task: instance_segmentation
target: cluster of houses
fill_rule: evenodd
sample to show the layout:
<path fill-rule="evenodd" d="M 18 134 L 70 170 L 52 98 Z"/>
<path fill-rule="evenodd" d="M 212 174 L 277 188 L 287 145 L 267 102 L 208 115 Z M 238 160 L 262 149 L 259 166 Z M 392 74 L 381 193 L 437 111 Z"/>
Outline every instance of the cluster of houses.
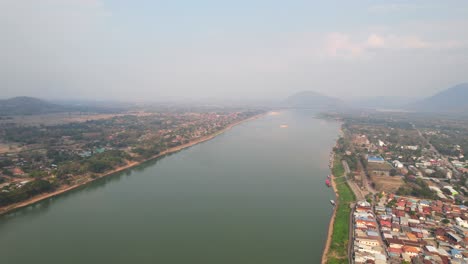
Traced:
<path fill-rule="evenodd" d="M 382 239 L 380 234 L 380 230 L 378 225 L 377 220 L 370 203 L 366 201 L 358 201 L 353 214 L 353 256 L 354 263 L 370 263 L 382 264 L 387 263 L 387 257 Z"/>
<path fill-rule="evenodd" d="M 442 201 L 449 200 L 464 200 L 463 194 L 468 193 L 467 189 L 463 187 L 457 191 L 451 183 L 453 179 L 457 179 L 464 173 L 468 173 L 467 162 L 456 159 L 450 159 L 450 164 L 445 158 L 430 150 L 424 149 L 420 155 L 409 156 L 405 156 L 397 150 L 389 151 L 381 148 L 379 154 L 371 154 L 367 155 L 367 170 L 369 175 L 386 176 L 394 176 L 401 177 L 406 174 L 411 179 L 422 178 L 427 182 L 429 186 L 437 195 Z M 354 141 L 360 143 L 369 141 L 365 135 L 355 136 Z M 401 146 L 401 149 L 410 150 L 419 150 L 419 145 Z M 380 140 L 383 146 L 391 145 L 391 143 Z M 380 149 L 380 144 L 376 146 Z M 468 182 L 462 184 L 467 184 Z"/>
<path fill-rule="evenodd" d="M 362 134 L 358 134 L 353 136 L 353 143 L 357 146 L 364 148 L 370 153 L 367 158 L 367 162 L 370 166 L 368 170 L 370 174 L 389 176 L 391 169 L 396 169 L 399 175 L 405 175 L 409 173 L 421 177 L 432 177 L 450 179 L 456 174 L 468 172 L 466 161 L 462 161 L 457 157 L 451 157 L 450 163 L 437 153 L 430 149 L 421 148 L 419 145 L 401 145 L 381 139 L 375 138 L 376 143 L 371 143 L 367 136 Z"/>
<path fill-rule="evenodd" d="M 468 207 L 447 202 L 400 197 L 390 194 L 384 195 L 372 209 L 366 202 L 357 203 L 354 215 L 355 223 L 354 257 L 355 263 L 369 263 L 369 259 L 374 263 L 400 263 L 404 262 L 411 263 L 441 263 L 445 264 L 454 263 L 468 263 Z M 363 226 L 373 231 L 378 230 L 379 234 L 378 239 L 368 235 L 363 239 L 359 239 L 357 234 L 362 235 Z M 382 260 L 379 252 L 380 240 L 383 244 L 385 260 Z M 369 254 L 369 246 L 361 246 L 367 243 L 372 247 L 374 255 Z M 362 220 L 358 226 L 357 221 L 361 219 L 361 215 L 368 215 Z"/>

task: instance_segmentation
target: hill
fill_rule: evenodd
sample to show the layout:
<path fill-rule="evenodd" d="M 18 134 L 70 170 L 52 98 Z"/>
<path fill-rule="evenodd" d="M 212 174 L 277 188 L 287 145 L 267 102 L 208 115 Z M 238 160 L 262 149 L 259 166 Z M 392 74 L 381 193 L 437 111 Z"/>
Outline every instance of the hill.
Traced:
<path fill-rule="evenodd" d="M 366 97 L 362 98 L 352 99 L 348 101 L 353 107 L 360 109 L 402 109 L 406 107 L 412 103 L 416 102 L 419 98 L 418 99 L 410 97 L 398 96 L 377 96 L 375 97 Z"/>
<path fill-rule="evenodd" d="M 57 104 L 50 103 L 46 101 L 37 98 L 29 97 L 21 96 L 23 97 L 16 97 L 4 100 L 0 100 L 0 115 L 26 115 L 41 114 L 62 112 L 67 111 L 67 107 L 62 106 Z"/>
<path fill-rule="evenodd" d="M 463 83 L 450 88 L 449 88 L 430 97 L 426 98 L 408 106 L 407 108 L 411 110 L 423 112 L 461 112 L 468 111 L 468 83 Z"/>
<path fill-rule="evenodd" d="M 286 99 L 283 103 L 285 107 L 302 108 L 325 109 L 333 109 L 340 108 L 344 107 L 344 102 L 339 99 L 332 97 L 327 96 L 316 92 L 310 91 L 302 91 L 291 96 Z"/>

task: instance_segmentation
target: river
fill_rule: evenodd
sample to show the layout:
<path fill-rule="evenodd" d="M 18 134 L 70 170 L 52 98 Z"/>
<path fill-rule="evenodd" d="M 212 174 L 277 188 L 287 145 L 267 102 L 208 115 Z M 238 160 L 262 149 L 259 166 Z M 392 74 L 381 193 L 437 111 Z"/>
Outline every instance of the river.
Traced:
<path fill-rule="evenodd" d="M 87 186 L 0 217 L 0 263 L 10 264 L 51 263 L 153 263 L 176 264 L 182 263 L 227 264 L 303 264 L 320 263 L 332 210 L 329 200 L 334 198 L 333 191 L 325 186 L 324 182 L 328 172 L 328 156 L 337 138 L 339 123 L 314 118 L 314 112 L 293 110 L 267 115 L 255 120 L 243 123 L 211 140 L 118 174 L 97 181 Z"/>

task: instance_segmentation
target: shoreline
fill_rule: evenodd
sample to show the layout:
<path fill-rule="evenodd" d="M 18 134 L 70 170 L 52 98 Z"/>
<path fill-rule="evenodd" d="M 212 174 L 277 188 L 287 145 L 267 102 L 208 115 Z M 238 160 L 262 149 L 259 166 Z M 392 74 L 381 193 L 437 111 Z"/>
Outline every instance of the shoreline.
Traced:
<path fill-rule="evenodd" d="M 327 241 L 326 239 L 324 250 L 323 249 L 321 264 L 326 264 L 328 260 L 328 253 L 330 248 L 333 232 L 335 219 L 338 206 L 338 199 L 339 195 L 335 180 L 335 175 L 332 174 L 331 181 L 332 188 L 334 192 L 336 197 L 335 200 L 336 205 L 334 207 L 331 218 L 330 219 L 327 236 Z M 335 154 L 332 150 L 330 157 L 330 171 L 332 170 L 334 163 Z"/>
<path fill-rule="evenodd" d="M 331 182 L 332 188 L 335 194 L 335 204 L 330 220 L 328 230 L 327 237 L 324 248 L 322 254 L 321 263 L 326 264 L 328 260 L 328 255 L 332 239 L 334 228 L 334 224 L 336 216 L 339 201 L 338 200 L 339 195 L 335 180 L 337 175 L 333 175 L 333 170 L 335 159 L 335 152 L 333 149 L 338 145 L 338 141 L 340 137 L 342 137 L 344 133 L 343 128 L 343 122 L 339 121 L 340 125 L 338 133 L 339 133 L 338 138 L 335 142 L 335 144 L 332 149 L 330 153 L 329 164 L 330 174 L 332 175 Z"/>
<path fill-rule="evenodd" d="M 50 198 L 55 197 L 91 183 L 102 178 L 114 175 L 115 174 L 137 166 L 149 161 L 159 158 L 163 157 L 169 154 L 174 153 L 193 146 L 210 140 L 226 132 L 236 126 L 242 123 L 254 120 L 269 114 L 271 112 L 265 112 L 233 123 L 218 131 L 214 133 L 194 140 L 182 145 L 170 148 L 156 155 L 144 160 L 140 161 L 134 161 L 110 171 L 101 174 L 97 177 L 93 179 L 88 179 L 83 182 L 69 186 L 65 186 L 55 191 L 50 193 L 46 193 L 35 196 L 22 202 L 17 203 L 5 206 L 0 208 L 0 216 L 7 214 L 14 211 L 37 203 L 43 200 Z"/>
<path fill-rule="evenodd" d="M 351 247 L 350 240 L 351 242 L 352 224 L 350 220 L 351 219 L 352 210 L 347 207 L 353 205 L 359 196 L 351 186 L 346 174 L 346 170 L 341 160 L 336 161 L 337 154 L 333 149 L 330 154 L 330 160 L 329 165 L 332 176 L 332 180 L 331 182 L 336 198 L 336 205 L 330 220 L 326 243 L 322 255 L 321 263 L 325 264 L 329 261 L 333 261 L 333 263 L 347 259 L 348 262 L 343 263 L 351 263 Z M 340 230 L 343 229 L 344 221 L 344 216 L 345 212 L 347 216 L 346 220 L 347 228 L 347 243 L 345 238 L 343 238 L 335 234 L 340 234 L 339 232 L 343 231 L 344 234 L 346 230 Z M 339 130 L 339 136 L 334 147 L 338 147 L 338 141 L 340 137 L 344 137 L 343 122 Z M 339 189 L 336 179 L 344 177 L 344 182 L 338 182 L 346 184 L 346 188 L 340 185 Z M 336 171 L 337 175 L 334 172 L 335 165 L 339 165 L 343 167 L 341 172 Z M 342 247 L 346 247 L 346 257 L 343 251 Z M 338 244 L 332 248 L 332 242 Z M 337 224 L 337 230 L 335 230 L 335 224 Z M 347 210 L 351 210 L 348 213 Z"/>

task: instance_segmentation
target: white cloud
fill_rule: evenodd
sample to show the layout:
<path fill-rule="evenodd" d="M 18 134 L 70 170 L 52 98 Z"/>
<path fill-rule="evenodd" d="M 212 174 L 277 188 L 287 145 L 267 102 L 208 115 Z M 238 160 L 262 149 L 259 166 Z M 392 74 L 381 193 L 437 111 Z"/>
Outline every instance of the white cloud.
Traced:
<path fill-rule="evenodd" d="M 356 57 L 380 50 L 412 50 L 435 49 L 450 49 L 464 46 L 466 43 L 455 40 L 450 40 L 430 41 L 415 35 L 376 34 L 376 33 L 367 34 L 363 37 L 361 35 L 354 37 L 350 34 L 334 32 L 329 34 L 325 38 L 325 51 L 327 55 L 334 57 Z"/>
<path fill-rule="evenodd" d="M 427 9 L 433 8 L 433 7 L 426 4 L 418 3 L 420 4 L 412 3 L 384 3 L 382 4 L 378 4 L 370 6 L 368 9 L 369 12 L 378 14 L 387 13 L 416 10 Z"/>
<path fill-rule="evenodd" d="M 342 33 L 334 32 L 336 33 L 331 33 L 326 36 L 326 50 L 328 55 L 335 57 L 340 56 L 344 56 L 348 57 L 349 56 L 353 57 L 356 56 L 361 55 L 363 51 L 363 47 L 358 43 L 352 41 L 350 36 L 346 34 Z"/>
<path fill-rule="evenodd" d="M 368 38 L 366 43 L 369 48 L 380 48 L 384 47 L 385 43 L 385 39 L 381 36 L 375 34 L 371 34 Z"/>

